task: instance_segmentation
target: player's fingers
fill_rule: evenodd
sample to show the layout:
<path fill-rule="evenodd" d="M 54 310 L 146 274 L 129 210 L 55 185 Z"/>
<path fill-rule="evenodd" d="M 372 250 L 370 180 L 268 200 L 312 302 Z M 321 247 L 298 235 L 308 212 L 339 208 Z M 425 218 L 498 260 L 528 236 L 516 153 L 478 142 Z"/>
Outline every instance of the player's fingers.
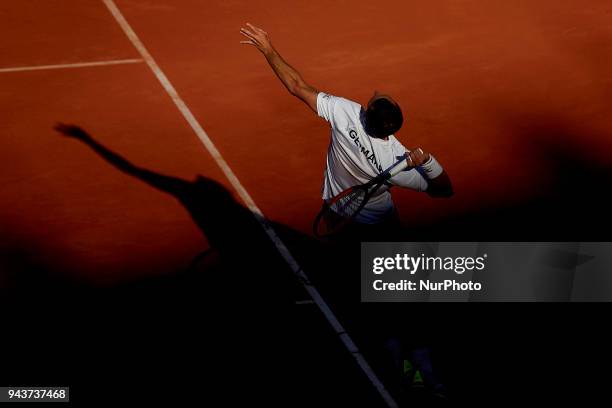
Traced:
<path fill-rule="evenodd" d="M 242 34 L 247 35 L 255 38 L 256 34 L 250 30 L 245 28 L 241 28 L 240 31 Z"/>
<path fill-rule="evenodd" d="M 430 153 L 424 151 L 420 148 L 419 147 L 418 152 L 419 150 L 420 164 L 422 164 L 426 162 L 430 159 L 431 155 Z"/>
<path fill-rule="evenodd" d="M 420 148 L 418 148 L 414 150 L 410 153 L 413 155 L 413 159 L 414 159 L 416 163 L 420 164 L 424 161 L 425 155 L 422 149 Z"/>
<path fill-rule="evenodd" d="M 255 42 L 251 41 L 252 40 L 249 40 L 245 41 L 240 41 L 241 44 L 248 44 L 256 46 Z"/>
<path fill-rule="evenodd" d="M 411 153 L 409 153 L 406 155 L 406 159 L 408 163 L 409 167 L 414 167 L 414 162 L 411 156 Z"/>
<path fill-rule="evenodd" d="M 412 150 L 411 155 L 412 159 L 415 166 L 418 166 L 422 164 L 424 160 L 424 156 L 418 149 L 413 151 Z"/>
<path fill-rule="evenodd" d="M 258 41 L 254 36 L 249 34 L 250 33 L 242 32 L 240 33 L 247 38 L 255 43 L 258 43 Z"/>
<path fill-rule="evenodd" d="M 257 32 L 263 32 L 263 30 L 262 29 L 247 22 L 247 26 Z"/>
<path fill-rule="evenodd" d="M 244 28 L 241 28 L 240 31 L 241 34 L 246 36 L 250 38 L 254 38 L 255 36 L 255 34 L 248 30 Z"/>
<path fill-rule="evenodd" d="M 267 37 L 268 33 L 260 27 L 254 26 L 253 25 L 249 23 L 249 27 L 253 29 L 256 33 L 260 35 L 260 36 Z"/>

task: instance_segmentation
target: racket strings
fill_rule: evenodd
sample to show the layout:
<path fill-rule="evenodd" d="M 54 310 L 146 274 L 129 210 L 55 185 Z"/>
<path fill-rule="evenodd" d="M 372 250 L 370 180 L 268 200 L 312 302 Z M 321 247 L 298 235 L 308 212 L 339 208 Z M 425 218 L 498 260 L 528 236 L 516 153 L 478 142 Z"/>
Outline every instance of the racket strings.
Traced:
<path fill-rule="evenodd" d="M 358 189 L 349 194 L 330 204 L 330 209 L 340 216 L 345 218 L 349 218 L 353 216 L 357 211 L 359 211 L 364 201 L 366 193 L 366 189 Z"/>

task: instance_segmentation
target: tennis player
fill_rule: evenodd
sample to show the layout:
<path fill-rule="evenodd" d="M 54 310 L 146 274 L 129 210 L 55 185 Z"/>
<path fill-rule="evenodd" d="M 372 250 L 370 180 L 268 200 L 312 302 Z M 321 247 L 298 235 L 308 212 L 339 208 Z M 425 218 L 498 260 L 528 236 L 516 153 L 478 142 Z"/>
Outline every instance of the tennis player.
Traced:
<path fill-rule="evenodd" d="M 359 104 L 347 99 L 320 92 L 304 81 L 301 75 L 285 61 L 272 45 L 268 34 L 262 29 L 249 23 L 239 31 L 247 38 L 240 43 L 255 46 L 265 57 L 275 73 L 290 93 L 302 100 L 315 112 L 331 125 L 331 141 L 329 146 L 322 190 L 323 201 L 328 201 L 346 189 L 369 181 L 404 157 L 408 160 L 409 169 L 400 173 L 389 180 L 388 184 L 379 189 L 354 219 L 355 224 L 362 226 L 399 226 L 399 219 L 395 210 L 389 189 L 393 185 L 425 192 L 434 197 L 450 197 L 453 193 L 449 178 L 439 163 L 431 154 L 420 148 L 409 151 L 393 136 L 402 126 L 403 116 L 400 107 L 390 96 L 376 92 L 368 102 L 365 109 Z"/>
<path fill-rule="evenodd" d="M 424 192 L 433 197 L 451 197 L 453 193 L 450 179 L 433 155 L 420 148 L 409 151 L 393 136 L 403 125 L 403 114 L 398 104 L 390 96 L 375 92 L 364 109 L 360 104 L 347 99 L 320 92 L 306 82 L 299 73 L 285 61 L 272 45 L 268 34 L 262 29 L 249 23 L 239 31 L 247 38 L 240 43 L 254 46 L 263 54 L 275 73 L 290 93 L 303 101 L 315 112 L 329 123 L 331 128 L 331 139 L 327 154 L 327 160 L 322 190 L 324 204 L 348 188 L 368 182 L 405 157 L 410 168 L 389 179 L 389 185 L 379 189 L 356 216 L 352 225 L 344 229 L 342 236 L 360 240 L 364 237 L 378 239 L 393 240 L 393 234 L 399 227 L 399 219 L 388 190 L 393 185 Z M 396 369 L 403 370 L 404 347 L 410 350 L 410 359 L 417 368 L 430 388 L 438 395 L 444 395 L 443 387 L 434 375 L 428 347 L 415 340 L 415 333 L 428 332 L 421 327 L 415 327 L 414 321 L 409 325 L 410 337 L 400 332 L 407 327 L 402 323 L 410 315 L 401 308 L 395 307 L 380 314 L 368 309 L 372 316 L 362 315 L 365 320 L 370 320 L 369 328 L 376 328 L 382 338 L 386 338 L 385 346 Z"/>

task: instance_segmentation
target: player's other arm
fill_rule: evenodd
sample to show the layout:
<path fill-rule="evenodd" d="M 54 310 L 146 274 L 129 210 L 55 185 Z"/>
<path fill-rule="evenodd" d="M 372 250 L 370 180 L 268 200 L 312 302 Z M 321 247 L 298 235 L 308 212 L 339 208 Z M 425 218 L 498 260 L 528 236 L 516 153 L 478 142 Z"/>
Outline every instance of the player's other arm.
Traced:
<path fill-rule="evenodd" d="M 241 28 L 240 32 L 248 39 L 240 42 L 242 43 L 255 46 L 265 57 L 275 73 L 290 93 L 302 100 L 316 113 L 317 111 L 317 99 L 318 91 L 314 88 L 305 82 L 300 73 L 288 64 L 276 50 L 272 45 L 268 35 L 264 30 L 247 23 L 247 28 Z"/>
<path fill-rule="evenodd" d="M 410 152 L 407 158 L 409 166 L 414 167 L 418 167 L 420 172 L 427 180 L 427 188 L 425 192 L 432 197 L 443 198 L 449 198 L 454 194 L 450 178 L 433 157 L 428 153 L 419 148 Z"/>
<path fill-rule="evenodd" d="M 449 177 L 444 170 L 440 175 L 432 179 L 428 179 L 428 188 L 425 192 L 432 197 L 443 198 L 448 198 L 453 197 L 454 193 L 451 182 Z"/>

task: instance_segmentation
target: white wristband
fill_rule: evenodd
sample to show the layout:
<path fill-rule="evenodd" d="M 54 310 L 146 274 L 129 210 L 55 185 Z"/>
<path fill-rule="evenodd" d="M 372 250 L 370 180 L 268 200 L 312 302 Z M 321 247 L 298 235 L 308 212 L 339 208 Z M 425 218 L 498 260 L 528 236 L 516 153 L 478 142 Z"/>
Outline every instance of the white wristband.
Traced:
<path fill-rule="evenodd" d="M 443 172 L 443 168 L 441 166 L 434 157 L 431 153 L 428 161 L 424 163 L 419 166 L 422 171 L 422 173 L 425 177 L 429 179 L 433 179 L 439 176 Z"/>

